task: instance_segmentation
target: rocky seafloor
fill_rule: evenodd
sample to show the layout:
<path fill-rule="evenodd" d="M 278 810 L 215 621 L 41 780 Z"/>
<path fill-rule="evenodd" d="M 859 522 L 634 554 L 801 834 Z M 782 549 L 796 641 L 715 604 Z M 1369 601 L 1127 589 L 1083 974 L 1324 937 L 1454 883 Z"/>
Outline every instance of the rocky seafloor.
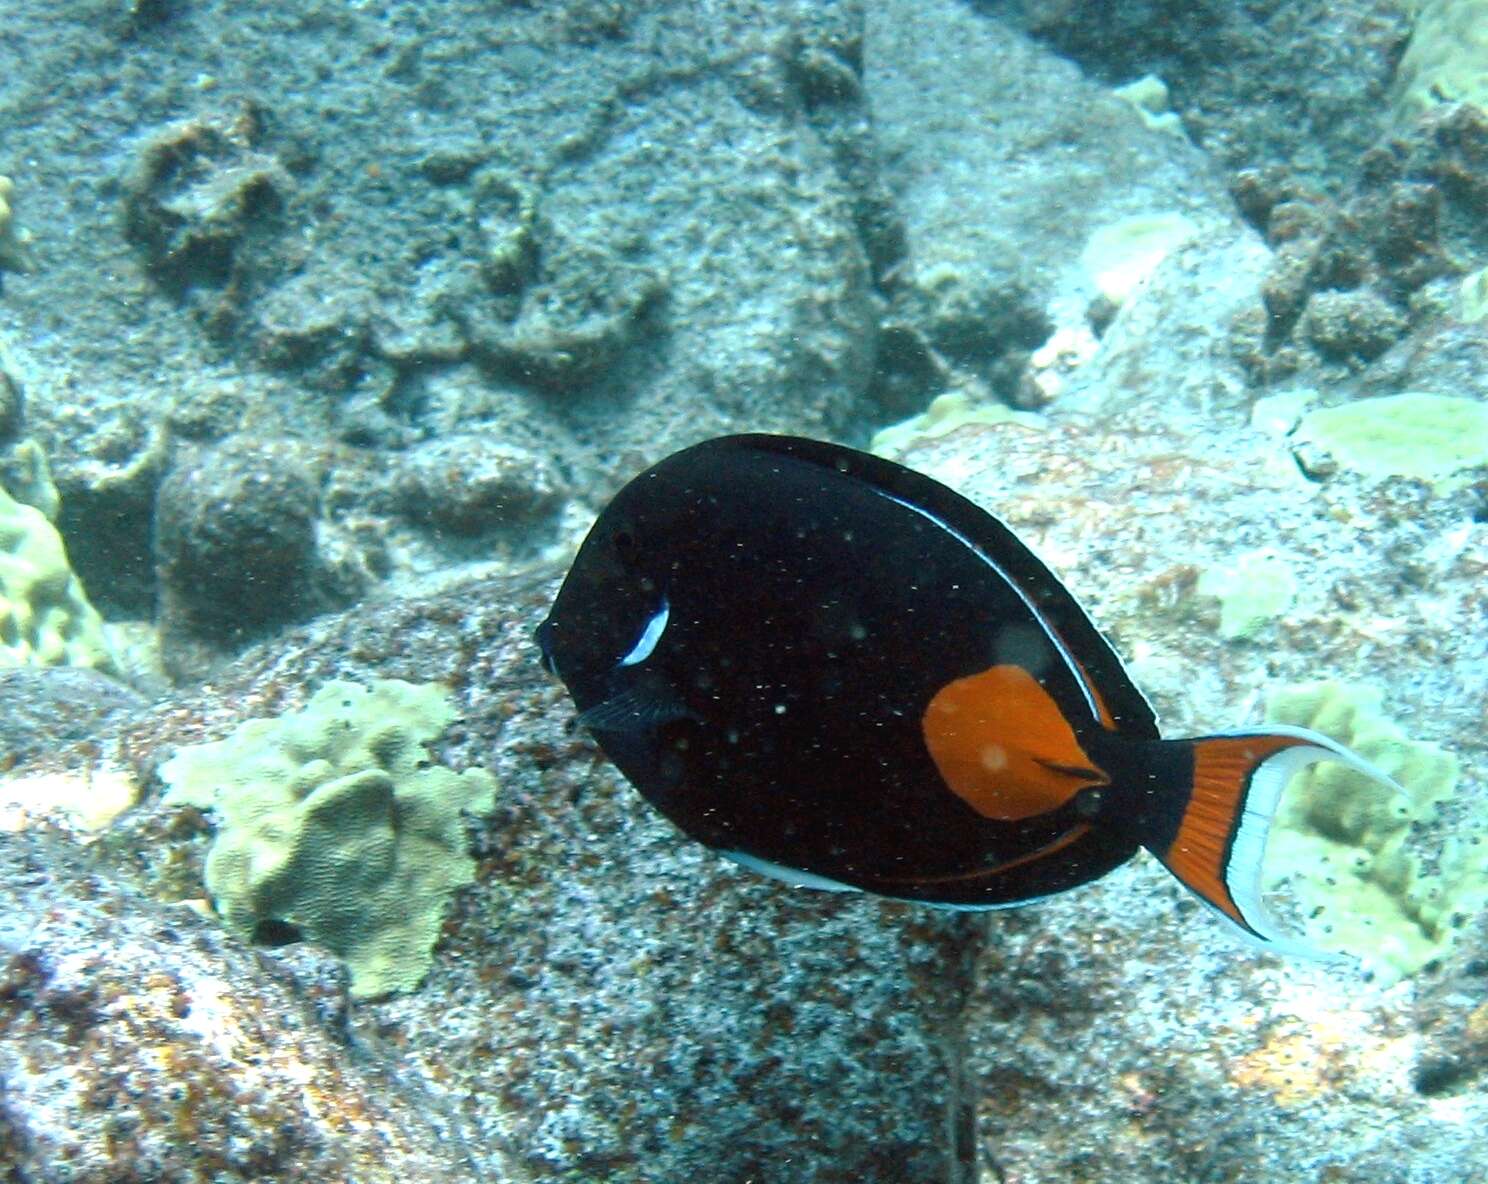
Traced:
<path fill-rule="evenodd" d="M 1455 796 L 1413 833 L 1423 852 L 1482 834 L 1488 693 L 1488 483 L 1468 430 L 1414 446 L 1466 459 L 1438 476 L 1353 465 L 1296 430 L 1305 409 L 1415 391 L 1488 402 L 1488 335 L 1472 282 L 1488 261 L 1488 116 L 1470 102 L 1418 108 L 1406 83 L 1413 13 L 1397 3 L 1224 4 L 860 3 L 233 5 L 181 2 L 17 8 L 0 48 L 0 304 L 0 482 L 58 527 L 112 650 L 97 670 L 27 661 L 0 673 L 0 1172 L 13 1181 L 480 1180 L 756 1184 L 1347 1180 L 1433 1184 L 1488 1177 L 1488 919 L 1466 908 L 1435 956 L 1403 976 L 1273 957 L 1240 946 L 1147 856 L 1093 885 L 1026 909 L 980 917 L 782 887 L 683 841 L 602 759 L 530 643 L 579 535 L 619 480 L 674 448 L 724 430 L 785 430 L 857 443 L 940 400 L 937 412 L 879 445 L 995 511 L 1058 571 L 1123 653 L 1173 736 L 1256 723 L 1272 690 L 1317 679 L 1377 687 L 1399 726 L 1461 762 Z M 180 748 L 301 707 L 330 679 L 443 684 L 460 715 L 433 755 L 497 777 L 495 812 L 466 821 L 474 881 L 454 894 L 418 990 L 363 998 L 336 957 L 281 930 L 234 935 L 204 908 L 203 865 L 219 819 L 165 801 L 160 766 Z M 1287 601 L 1235 630 L 1202 579 L 1260 551 L 1296 575 Z M 1144 249 L 1109 253 L 1113 226 Z"/>

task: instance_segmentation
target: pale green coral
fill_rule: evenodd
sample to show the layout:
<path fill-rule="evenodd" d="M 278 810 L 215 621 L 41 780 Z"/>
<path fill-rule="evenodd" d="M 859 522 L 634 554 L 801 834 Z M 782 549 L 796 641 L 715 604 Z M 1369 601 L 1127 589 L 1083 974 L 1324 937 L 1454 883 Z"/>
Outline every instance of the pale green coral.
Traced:
<path fill-rule="evenodd" d="M 1292 606 L 1297 589 L 1297 581 L 1292 568 L 1283 558 L 1268 550 L 1258 550 L 1241 554 L 1222 564 L 1211 567 L 1202 572 L 1196 586 L 1198 594 L 1218 598 L 1220 605 L 1220 635 L 1231 640 L 1249 635 L 1266 622 L 1282 615 Z"/>
<path fill-rule="evenodd" d="M 69 563 L 61 536 L 40 510 L 20 502 L 0 489 L 0 666 L 31 665 L 64 665 L 88 667 L 113 672 L 115 663 L 100 617 L 87 598 L 82 585 Z"/>
<path fill-rule="evenodd" d="M 1181 213 L 1173 211 L 1127 217 L 1097 229 L 1090 235 L 1080 261 L 1099 292 L 1115 305 L 1120 305 L 1147 280 L 1167 256 L 1198 234 L 1198 225 Z"/>
<path fill-rule="evenodd" d="M 29 234 L 16 224 L 13 213 L 14 196 L 14 183 L 9 177 L 0 175 L 0 270 L 10 270 L 23 272 L 32 270 L 32 260 Z"/>
<path fill-rule="evenodd" d="M 934 439 L 966 426 L 1012 423 L 1035 429 L 1044 428 L 1046 421 L 1036 414 L 1018 411 L 999 403 L 975 403 L 961 392 L 949 392 L 934 399 L 925 412 L 880 430 L 872 438 L 870 450 L 879 455 L 893 458 L 901 455 L 918 440 Z"/>
<path fill-rule="evenodd" d="M 1171 110 L 1169 89 L 1162 79 L 1151 73 L 1128 84 L 1113 88 L 1114 94 L 1134 107 L 1148 128 L 1183 137 L 1185 133 L 1180 117 Z"/>
<path fill-rule="evenodd" d="M 1266 890 L 1292 903 L 1305 937 L 1320 948 L 1355 955 L 1387 982 L 1416 972 L 1448 948 L 1460 924 L 1488 904 L 1488 851 L 1476 836 L 1448 840 L 1428 867 L 1411 843 L 1418 829 L 1434 820 L 1439 804 L 1453 797 L 1458 777 L 1457 759 L 1434 744 L 1410 739 L 1398 724 L 1384 715 L 1378 689 L 1321 681 L 1282 689 L 1270 695 L 1267 714 L 1269 721 L 1310 728 L 1337 739 L 1398 782 L 1404 795 L 1339 762 L 1314 765 L 1287 788 L 1268 843 L 1265 862 Z"/>
<path fill-rule="evenodd" d="M 1488 0 L 1426 0 L 1418 8 L 1409 45 L 1396 70 L 1394 109 L 1398 120 L 1408 121 L 1444 103 L 1466 102 L 1488 110 Z"/>
<path fill-rule="evenodd" d="M 1301 419 L 1295 438 L 1298 444 L 1318 446 L 1332 456 L 1338 465 L 1368 477 L 1401 476 L 1439 484 L 1462 470 L 1488 464 L 1488 405 L 1468 398 L 1412 392 L 1393 396 L 1360 400 L 1310 412 Z"/>
<path fill-rule="evenodd" d="M 61 509 L 61 497 L 52 476 L 50 465 L 45 452 L 35 440 L 26 437 L 0 453 L 0 486 L 17 501 L 36 508 L 50 521 L 56 521 Z"/>
<path fill-rule="evenodd" d="M 1463 277 L 1459 287 L 1459 316 L 1465 322 L 1472 322 L 1481 320 L 1488 315 L 1488 268 L 1480 268 Z"/>
<path fill-rule="evenodd" d="M 487 813 L 494 805 L 495 780 L 480 768 L 459 773 L 431 763 L 426 748 L 457 716 L 448 694 L 436 685 L 379 679 L 369 687 L 337 680 L 322 687 L 300 712 L 246 722 L 223 741 L 184 748 L 161 768 L 168 802 L 215 810 L 220 828 L 206 859 L 205 881 L 217 911 L 229 927 L 246 938 L 286 929 L 336 953 L 349 966 L 353 996 L 368 997 L 415 988 L 427 972 L 450 894 L 474 879 L 475 863 L 468 853 L 462 813 Z"/>

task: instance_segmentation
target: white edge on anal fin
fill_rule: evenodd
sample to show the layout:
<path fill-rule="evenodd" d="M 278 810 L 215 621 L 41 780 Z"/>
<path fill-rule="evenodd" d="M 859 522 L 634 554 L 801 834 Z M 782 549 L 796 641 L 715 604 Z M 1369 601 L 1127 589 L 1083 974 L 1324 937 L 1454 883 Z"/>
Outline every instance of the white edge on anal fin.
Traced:
<path fill-rule="evenodd" d="M 740 851 L 715 849 L 720 856 L 759 874 L 791 886 L 841 893 L 865 892 L 863 889 L 821 876 L 775 863 Z M 944 911 L 969 912 L 984 912 L 1016 908 L 1048 898 L 1050 894 L 1014 901 L 978 904 L 943 902 L 876 892 L 882 899 L 895 900 Z"/>
<path fill-rule="evenodd" d="M 775 863 L 738 850 L 719 850 L 719 854 L 737 864 L 766 877 L 794 886 L 836 892 L 855 892 L 861 889 L 821 876 Z"/>

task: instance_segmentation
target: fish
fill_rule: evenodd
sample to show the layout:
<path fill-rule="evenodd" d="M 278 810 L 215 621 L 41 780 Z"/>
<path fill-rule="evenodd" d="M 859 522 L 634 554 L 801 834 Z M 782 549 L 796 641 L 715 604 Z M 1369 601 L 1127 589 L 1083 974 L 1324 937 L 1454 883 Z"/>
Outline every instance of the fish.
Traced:
<path fill-rule="evenodd" d="M 1087 884 L 1146 850 L 1235 930 L 1270 950 L 1321 956 L 1267 907 L 1262 872 L 1267 836 L 1289 779 L 1315 761 L 1340 761 L 1398 790 L 1386 775 L 1329 737 L 1303 729 L 1266 725 L 1183 739 L 1162 739 L 1155 713 L 1111 645 L 1061 581 L 995 516 L 941 483 L 889 460 L 821 440 L 749 433 L 712 439 L 674 453 L 630 480 L 597 516 L 536 635 L 543 663 L 567 687 L 580 723 L 632 786 L 686 835 L 744 866 L 799 886 L 860 892 L 947 908 L 988 909 L 1028 903 Z"/>

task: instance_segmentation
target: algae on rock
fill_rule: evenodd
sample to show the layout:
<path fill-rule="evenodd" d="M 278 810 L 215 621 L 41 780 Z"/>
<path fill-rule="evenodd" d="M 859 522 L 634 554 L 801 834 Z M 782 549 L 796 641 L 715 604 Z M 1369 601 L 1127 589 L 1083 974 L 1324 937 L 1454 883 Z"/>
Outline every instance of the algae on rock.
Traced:
<path fill-rule="evenodd" d="M 869 448 L 877 455 L 893 458 L 901 455 L 917 440 L 935 439 L 967 426 L 1013 423 L 1034 430 L 1042 430 L 1045 421 L 1035 413 L 1019 411 L 998 403 L 975 403 L 962 392 L 950 392 L 934 398 L 926 411 L 874 432 Z"/>
<path fill-rule="evenodd" d="M 1125 217 L 1111 224 L 1097 227 L 1088 239 L 1080 260 L 1096 290 L 1113 305 L 1118 307 L 1146 282 L 1166 258 L 1194 238 L 1200 228 L 1187 216 L 1175 210 Z"/>
<path fill-rule="evenodd" d="M 1419 392 L 1364 399 L 1312 411 L 1303 416 L 1294 436 L 1294 448 L 1314 446 L 1330 454 L 1339 466 L 1374 480 L 1397 476 L 1445 486 L 1462 470 L 1488 465 L 1488 404 L 1469 398 Z"/>
<path fill-rule="evenodd" d="M 1282 557 L 1266 548 L 1235 556 L 1225 563 L 1212 566 L 1202 572 L 1195 588 L 1199 595 L 1216 597 L 1220 605 L 1219 633 L 1227 641 L 1249 636 L 1267 622 L 1283 615 L 1293 605 L 1298 585 L 1292 566 Z"/>
<path fill-rule="evenodd" d="M 215 908 L 229 927 L 246 938 L 302 937 L 335 953 L 349 965 L 352 996 L 362 998 L 415 989 L 429 968 L 449 896 L 475 878 L 475 863 L 468 853 L 462 813 L 486 813 L 494 806 L 495 780 L 481 768 L 457 772 L 431 763 L 426 747 L 457 717 L 449 696 L 439 685 L 378 679 L 369 687 L 339 680 L 325 684 L 300 712 L 246 722 L 223 741 L 183 748 L 159 770 L 169 787 L 165 801 L 215 810 L 220 828 L 206 859 L 205 880 Z"/>

